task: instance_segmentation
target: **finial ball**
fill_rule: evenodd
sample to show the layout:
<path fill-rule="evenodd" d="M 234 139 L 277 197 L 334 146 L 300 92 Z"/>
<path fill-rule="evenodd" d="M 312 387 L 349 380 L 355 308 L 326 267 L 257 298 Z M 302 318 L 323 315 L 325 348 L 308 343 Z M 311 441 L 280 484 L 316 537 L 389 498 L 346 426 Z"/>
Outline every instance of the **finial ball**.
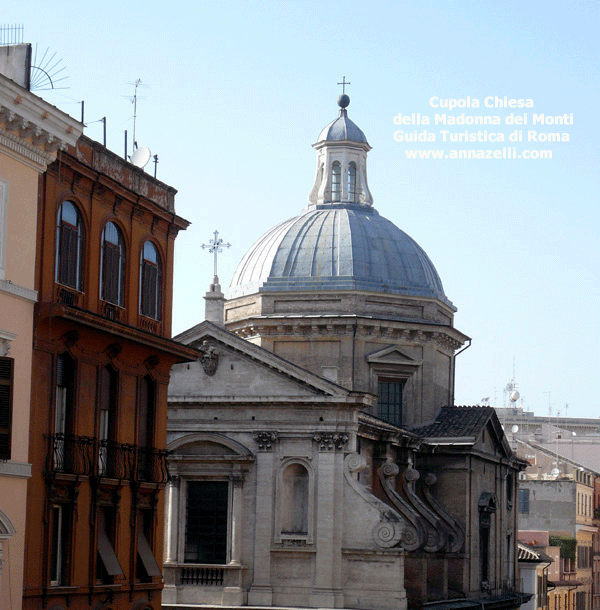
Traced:
<path fill-rule="evenodd" d="M 350 103 L 350 99 L 348 95 L 344 94 L 343 94 L 338 97 L 338 102 L 337 100 L 338 105 L 342 108 L 346 108 L 349 104 Z"/>

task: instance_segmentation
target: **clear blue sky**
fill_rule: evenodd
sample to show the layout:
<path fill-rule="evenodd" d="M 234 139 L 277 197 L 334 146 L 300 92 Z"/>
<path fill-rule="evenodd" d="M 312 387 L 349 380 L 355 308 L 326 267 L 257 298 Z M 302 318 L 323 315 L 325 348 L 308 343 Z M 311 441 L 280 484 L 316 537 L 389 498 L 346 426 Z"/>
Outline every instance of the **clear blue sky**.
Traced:
<path fill-rule="evenodd" d="M 369 183 L 377 210 L 413 237 L 428 252 L 442 279 L 446 293 L 457 307 L 456 327 L 473 338 L 472 346 L 457 358 L 456 404 L 474 404 L 488 396 L 502 407 L 504 388 L 515 372 L 524 407 L 539 414 L 562 412 L 573 416 L 598 417 L 600 268 L 599 211 L 599 4 L 594 1 L 453 1 L 286 1 L 102 2 L 52 2 L 3 0 L 2 23 L 25 25 L 25 41 L 38 44 L 38 58 L 48 47 L 65 68 L 68 89 L 38 93 L 73 116 L 80 117 L 80 100 L 85 100 L 86 135 L 102 140 L 101 117 L 107 116 L 109 148 L 122 154 L 124 129 L 133 130 L 132 84 L 140 77 L 136 138 L 159 156 L 158 177 L 178 189 L 177 212 L 194 224 L 177 238 L 174 334 L 203 319 L 204 295 L 212 275 L 212 257 L 200 248 L 217 228 L 233 246 L 222 255 L 219 270 L 222 284 L 227 287 L 237 263 L 255 240 L 275 223 L 296 215 L 304 208 L 314 179 L 315 153 L 311 146 L 321 129 L 337 115 L 336 100 L 343 75 L 351 82 L 349 116 L 363 129 L 373 149 L 369 154 Z M 528 128 L 569 133 L 570 142 L 518 146 L 552 150 L 552 160 L 408 160 L 404 151 L 414 145 L 394 141 L 394 131 L 425 128 L 394 125 L 394 115 L 416 112 L 434 117 L 429 98 L 480 99 L 495 95 L 534 100 L 533 112 L 551 115 L 573 114 L 573 126 Z M 438 137 L 436 144 L 416 144 L 414 149 L 460 147 L 440 142 L 439 126 L 429 126 Z M 509 110 L 466 109 L 459 112 L 506 116 Z M 471 148 L 491 149 L 511 144 L 469 143 Z M 486 128 L 510 134 L 512 127 Z"/>

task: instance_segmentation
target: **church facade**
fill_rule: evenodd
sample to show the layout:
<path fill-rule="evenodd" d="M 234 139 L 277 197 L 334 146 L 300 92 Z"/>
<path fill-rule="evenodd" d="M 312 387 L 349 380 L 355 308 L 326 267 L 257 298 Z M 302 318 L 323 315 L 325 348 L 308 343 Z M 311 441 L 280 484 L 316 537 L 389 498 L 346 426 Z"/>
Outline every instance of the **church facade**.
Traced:
<path fill-rule="evenodd" d="M 315 145 L 318 169 L 307 207 L 299 216 L 274 227 L 256 242 L 237 267 L 226 302 L 216 278 L 207 296 L 208 319 L 176 338 L 204 353 L 199 362 L 174 366 L 169 387 L 168 439 L 170 480 L 167 497 L 163 606 L 172 609 L 187 605 L 389 609 L 444 602 L 451 607 L 517 608 L 520 604 L 516 554 L 517 515 L 513 505 L 521 462 L 513 456 L 494 411 L 484 407 L 454 407 L 454 356 L 470 339 L 453 326 L 454 306 L 446 296 L 434 265 L 416 242 L 376 211 L 367 182 L 366 159 L 370 147 L 363 132 L 347 117 L 348 96 L 339 98 L 340 115 L 322 131 Z"/>

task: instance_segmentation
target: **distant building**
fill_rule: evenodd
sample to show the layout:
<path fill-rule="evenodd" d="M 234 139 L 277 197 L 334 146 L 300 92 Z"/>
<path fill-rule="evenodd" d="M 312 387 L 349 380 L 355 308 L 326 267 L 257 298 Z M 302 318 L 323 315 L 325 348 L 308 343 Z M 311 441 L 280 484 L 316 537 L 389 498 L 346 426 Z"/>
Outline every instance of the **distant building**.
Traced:
<path fill-rule="evenodd" d="M 550 579 L 558 588 L 549 594 L 550 610 L 559 610 L 564 601 L 569 609 L 588 610 L 598 608 L 598 584 L 599 580 L 597 555 L 599 546 L 598 482 L 600 474 L 586 468 L 567 458 L 538 445 L 517 440 L 513 440 L 517 453 L 529 463 L 519 482 L 519 533 L 534 531 L 544 532 L 549 539 L 548 545 L 558 547 L 560 551 L 560 558 Z"/>

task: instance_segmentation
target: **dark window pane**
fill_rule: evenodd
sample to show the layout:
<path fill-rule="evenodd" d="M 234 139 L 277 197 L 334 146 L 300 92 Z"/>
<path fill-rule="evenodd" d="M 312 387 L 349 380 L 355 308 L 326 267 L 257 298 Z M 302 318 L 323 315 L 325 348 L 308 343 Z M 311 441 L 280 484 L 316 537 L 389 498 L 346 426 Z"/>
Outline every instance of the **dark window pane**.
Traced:
<path fill-rule="evenodd" d="M 188 563 L 219 564 L 226 564 L 227 546 L 227 527 L 228 483 L 221 481 L 190 481 L 187 487 L 187 497 L 185 547 L 184 561 Z"/>
<path fill-rule="evenodd" d="M 14 359 L 6 357 L 0 357 L 0 459 L 10 460 L 11 450 L 12 399 L 12 390 L 14 370 Z"/>
<path fill-rule="evenodd" d="M 398 426 L 402 426 L 402 397 L 403 381 L 391 381 L 379 380 L 378 385 L 378 417 L 388 422 Z"/>

